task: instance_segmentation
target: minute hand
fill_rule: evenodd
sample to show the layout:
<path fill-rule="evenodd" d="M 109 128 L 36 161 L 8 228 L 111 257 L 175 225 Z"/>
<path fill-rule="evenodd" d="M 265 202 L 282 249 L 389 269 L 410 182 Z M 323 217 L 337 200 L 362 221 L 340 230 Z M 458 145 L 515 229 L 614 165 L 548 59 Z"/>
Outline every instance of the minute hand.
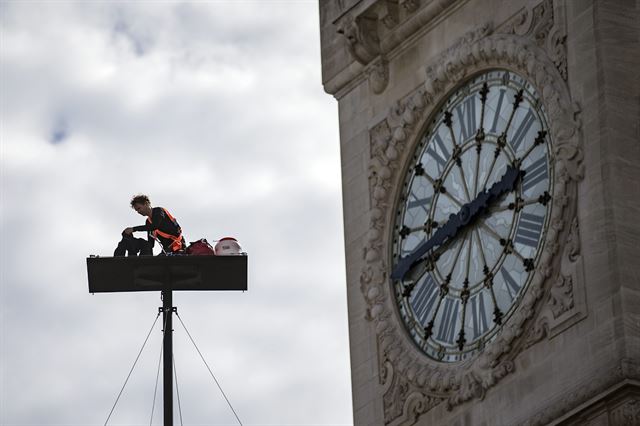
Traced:
<path fill-rule="evenodd" d="M 493 184 L 490 189 L 480 192 L 474 200 L 462 206 L 458 213 L 450 215 L 449 219 L 446 224 L 439 228 L 430 239 L 419 246 L 410 254 L 400 260 L 392 272 L 391 277 L 393 279 L 403 280 L 406 275 L 427 252 L 436 246 L 440 246 L 446 241 L 455 237 L 459 231 L 485 212 L 490 204 L 505 193 L 513 190 L 520 175 L 520 170 L 512 166 L 508 166 L 507 171 L 499 181 Z"/>

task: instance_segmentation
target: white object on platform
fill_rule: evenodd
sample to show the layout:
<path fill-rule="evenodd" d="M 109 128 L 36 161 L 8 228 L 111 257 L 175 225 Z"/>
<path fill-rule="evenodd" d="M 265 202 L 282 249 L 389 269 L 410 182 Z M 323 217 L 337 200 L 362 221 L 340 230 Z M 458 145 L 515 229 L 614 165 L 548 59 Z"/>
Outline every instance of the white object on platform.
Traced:
<path fill-rule="evenodd" d="M 215 255 L 220 256 L 224 256 L 243 255 L 241 247 L 235 238 L 231 237 L 224 237 L 218 241 L 214 248 Z"/>

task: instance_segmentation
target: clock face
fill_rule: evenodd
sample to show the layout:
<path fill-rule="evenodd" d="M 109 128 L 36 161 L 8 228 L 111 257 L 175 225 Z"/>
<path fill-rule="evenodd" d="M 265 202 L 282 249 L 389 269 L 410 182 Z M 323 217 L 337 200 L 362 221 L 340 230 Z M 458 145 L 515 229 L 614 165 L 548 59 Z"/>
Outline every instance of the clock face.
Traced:
<path fill-rule="evenodd" d="M 428 356 L 440 362 L 457 362 L 472 356 L 493 338 L 517 307 L 532 277 L 542 251 L 552 206 L 553 186 L 552 151 L 544 109 L 534 88 L 529 82 L 511 71 L 493 70 L 476 76 L 451 95 L 429 124 L 417 147 L 406 175 L 397 211 L 392 248 L 393 266 L 433 240 L 443 240 L 435 234 L 444 228 L 455 230 L 440 244 L 435 244 L 413 264 L 408 274 L 393 281 L 395 299 L 405 326 L 416 345 Z M 508 189 L 494 195 L 495 187 L 506 180 L 508 167 L 521 171 L 520 177 Z M 455 216 L 460 217 L 464 209 L 477 212 L 462 226 L 454 226 Z"/>

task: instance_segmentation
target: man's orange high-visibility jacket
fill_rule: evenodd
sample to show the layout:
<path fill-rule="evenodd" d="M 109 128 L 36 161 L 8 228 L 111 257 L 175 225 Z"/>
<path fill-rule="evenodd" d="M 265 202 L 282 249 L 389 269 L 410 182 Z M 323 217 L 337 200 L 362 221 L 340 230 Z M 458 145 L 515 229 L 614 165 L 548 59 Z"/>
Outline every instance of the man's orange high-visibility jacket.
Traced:
<path fill-rule="evenodd" d="M 165 209 L 161 207 L 154 207 L 152 210 L 152 216 L 147 218 L 147 224 L 133 227 L 133 231 L 148 231 L 150 241 L 157 240 L 160 242 L 165 252 L 169 253 L 178 251 L 185 248 L 185 244 L 181 228 L 175 218 Z"/>

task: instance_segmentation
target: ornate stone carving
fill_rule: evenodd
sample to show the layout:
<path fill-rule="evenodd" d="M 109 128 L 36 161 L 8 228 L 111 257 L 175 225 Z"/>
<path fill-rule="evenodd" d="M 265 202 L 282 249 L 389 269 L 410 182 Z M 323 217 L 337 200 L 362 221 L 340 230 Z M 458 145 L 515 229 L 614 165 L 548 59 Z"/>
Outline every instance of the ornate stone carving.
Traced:
<path fill-rule="evenodd" d="M 574 307 L 573 298 L 573 281 L 571 276 L 561 276 L 559 280 L 550 288 L 549 303 L 554 319 L 557 319 L 561 314 L 569 310 Z"/>
<path fill-rule="evenodd" d="M 443 399 L 432 396 L 426 396 L 400 376 L 393 374 L 393 364 L 385 360 L 382 371 L 384 378 L 383 382 L 384 390 L 384 407 L 385 423 L 395 426 L 413 424 L 419 416 L 440 403 Z"/>
<path fill-rule="evenodd" d="M 415 12 L 419 7 L 419 0 L 399 0 L 399 4 L 406 10 L 409 12 Z"/>
<path fill-rule="evenodd" d="M 509 33 L 528 37 L 534 39 L 539 47 L 543 48 L 551 59 L 562 76 L 565 81 L 567 77 L 566 32 L 563 16 L 555 16 L 560 14 L 560 9 L 554 11 L 554 4 L 552 0 L 546 0 L 533 7 L 527 6 L 513 18 L 502 26 L 501 32 Z"/>
<path fill-rule="evenodd" d="M 339 90 L 348 81 L 356 81 L 361 82 L 363 77 L 368 79 L 371 90 L 376 94 L 382 93 L 387 88 L 389 73 L 387 60 L 399 43 L 410 35 L 432 23 L 435 19 L 449 8 L 454 6 L 460 0 L 431 0 L 427 2 L 416 0 L 377 0 L 364 5 L 365 9 L 354 8 L 337 19 L 336 24 L 338 33 L 343 35 L 346 47 L 352 58 L 365 67 L 348 67 L 345 73 L 352 74 L 348 77 L 339 79 L 340 83 L 336 86 L 324 87 L 331 92 Z"/>
<path fill-rule="evenodd" d="M 380 50 L 380 41 L 378 33 L 378 17 L 361 15 L 354 19 L 347 19 L 343 27 L 338 30 L 339 33 L 343 34 L 347 42 L 347 48 L 354 59 L 360 63 L 366 66 L 364 73 L 368 79 L 372 91 L 376 94 L 382 93 L 387 87 L 389 75 L 388 64 Z M 395 25 L 397 22 L 397 13 L 393 14 L 385 15 L 386 21 L 385 25 Z M 388 5 L 390 11 L 395 7 L 397 12 L 397 4 Z"/>
<path fill-rule="evenodd" d="M 529 347 L 547 337 L 551 338 L 585 317 L 586 313 L 584 294 L 576 283 L 582 282 L 583 268 L 582 258 L 580 254 L 580 241 L 578 221 L 574 218 L 571 225 L 570 230 L 565 242 L 558 276 L 550 287 L 546 298 L 546 302 L 536 320 L 527 337 L 525 346 Z"/>
<path fill-rule="evenodd" d="M 572 273 L 573 265 L 578 259 L 580 251 L 579 235 L 577 218 L 574 218 L 570 232 L 565 245 L 561 266 L 561 272 L 558 279 L 550 289 L 549 298 L 549 306 L 555 320 L 561 315 L 574 307 L 573 292 L 573 275 Z"/>
<path fill-rule="evenodd" d="M 396 375 L 391 382 L 389 388 L 384 396 L 384 409 L 385 423 L 389 423 L 402 415 L 403 408 L 403 404 L 407 399 L 407 395 L 410 387 L 406 381 L 401 383 Z M 389 372 L 393 369 L 391 364 L 387 363 Z"/>
<path fill-rule="evenodd" d="M 371 154 L 369 173 L 371 197 L 370 230 L 364 252 L 365 266 L 361 275 L 361 289 L 368 306 L 368 318 L 373 322 L 379 341 L 379 355 L 397 383 L 406 383 L 407 391 L 396 391 L 391 384 L 384 396 L 388 422 L 404 421 L 430 404 L 413 402 L 429 400 L 433 403 L 444 399 L 450 408 L 474 398 L 483 398 L 487 390 L 515 369 L 513 360 L 524 346 L 516 344 L 523 336 L 526 324 L 538 310 L 539 302 L 548 291 L 545 287 L 549 277 L 558 277 L 557 249 L 566 236 L 568 225 L 575 215 L 576 183 L 582 176 L 582 151 L 579 141 L 579 122 L 576 118 L 577 109 L 571 102 L 565 82 L 548 53 L 533 39 L 512 34 L 492 34 L 490 25 L 466 35 L 450 48 L 431 61 L 433 65 L 427 68 L 424 86 L 395 104 L 384 119 L 370 130 Z M 412 150 L 406 145 L 415 143 L 422 125 L 432 113 L 438 101 L 468 75 L 496 67 L 506 67 L 520 73 L 535 85 L 548 114 L 555 158 L 555 188 L 550 228 L 547 234 L 539 265 L 519 307 L 493 341 L 489 343 L 481 354 L 461 364 L 450 365 L 433 362 L 418 350 L 403 333 L 395 311 L 391 287 L 388 281 L 386 251 L 393 221 L 394 190 L 402 176 L 401 170 Z M 404 409 L 397 419 L 399 405 L 421 409 Z M 566 301 L 560 301 L 558 306 L 566 306 Z M 566 289 L 566 284 L 562 283 L 560 289 Z"/>
<path fill-rule="evenodd" d="M 397 0 L 383 0 L 381 5 L 381 9 L 379 13 L 381 21 L 387 29 L 391 29 L 396 26 L 399 22 L 399 6 Z"/>
<path fill-rule="evenodd" d="M 355 19 L 347 18 L 343 26 L 338 29 L 338 33 L 342 34 L 345 37 L 347 48 L 354 59 L 363 64 L 367 64 L 377 56 L 380 52 L 380 42 L 377 29 L 377 18 L 366 16 L 359 16 Z"/>
<path fill-rule="evenodd" d="M 381 56 L 380 56 L 370 63 L 367 68 L 367 73 L 369 82 L 371 89 L 375 94 L 379 94 L 383 92 L 387 86 L 389 79 L 389 73 L 388 64 L 386 60 Z"/>
<path fill-rule="evenodd" d="M 446 85 L 454 81 L 460 81 L 470 71 L 464 67 L 457 64 L 466 56 L 473 53 L 469 51 L 470 46 L 474 45 L 477 41 L 491 34 L 493 28 L 489 23 L 476 30 L 469 32 L 459 39 L 443 53 L 439 57 L 446 62 L 436 59 L 433 66 L 429 66 L 426 70 L 426 80 L 425 85 L 427 100 L 430 104 L 434 99 L 434 95 L 441 93 Z"/>
<path fill-rule="evenodd" d="M 347 48 L 354 59 L 360 63 L 367 66 L 364 72 L 368 79 L 371 89 L 375 94 L 379 94 L 383 92 L 387 86 L 388 82 L 388 64 L 380 50 L 380 41 L 378 33 L 378 17 L 361 15 L 354 20 L 347 18 L 344 24 L 337 32 L 343 34 L 346 40 Z M 392 19 L 394 15 L 386 15 L 387 19 Z M 393 22 L 388 20 L 387 25 Z"/>

